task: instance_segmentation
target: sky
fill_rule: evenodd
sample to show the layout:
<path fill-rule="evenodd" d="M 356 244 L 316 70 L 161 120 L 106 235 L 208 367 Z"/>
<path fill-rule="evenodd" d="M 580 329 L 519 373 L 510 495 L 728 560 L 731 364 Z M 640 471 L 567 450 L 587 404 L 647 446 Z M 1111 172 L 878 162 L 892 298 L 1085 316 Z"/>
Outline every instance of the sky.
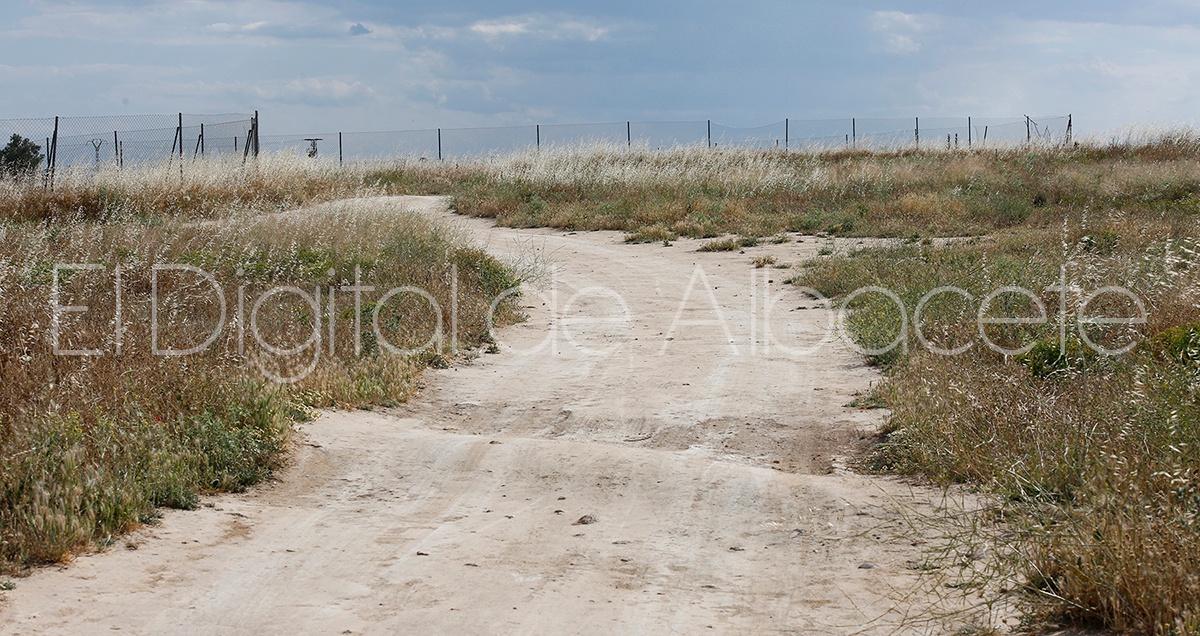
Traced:
<path fill-rule="evenodd" d="M 1200 120 L 1200 1 L 940 1 L 916 2 L 745 0 L 737 3 L 625 0 L 594 2 L 422 0 L 418 1 L 150 0 L 0 0 L 0 118 L 120 114 L 261 112 L 263 134 L 633 121 L 709 120 L 732 126 L 758 126 L 784 120 L 862 117 L 1073 115 L 1077 134 L 1107 133 L 1141 125 L 1190 125 Z"/>

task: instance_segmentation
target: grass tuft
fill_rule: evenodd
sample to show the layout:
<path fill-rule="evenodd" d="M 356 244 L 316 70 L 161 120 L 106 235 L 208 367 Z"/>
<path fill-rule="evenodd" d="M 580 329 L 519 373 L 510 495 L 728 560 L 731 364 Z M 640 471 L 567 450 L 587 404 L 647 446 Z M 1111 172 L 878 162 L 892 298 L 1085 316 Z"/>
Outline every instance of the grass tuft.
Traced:
<path fill-rule="evenodd" d="M 979 588 L 1016 590 L 1007 594 L 1036 625 L 1075 624 L 1162 635 L 1193 633 L 1200 619 L 1200 397 L 1196 357 L 1200 271 L 1195 254 L 1195 218 L 1182 210 L 1144 215 L 1122 210 L 1102 215 L 1086 209 L 1066 210 L 1060 223 L 1043 229 L 1013 228 L 982 240 L 939 246 L 912 244 L 860 251 L 819 261 L 804 269 L 795 281 L 838 299 L 870 284 L 892 290 L 906 307 L 908 332 L 894 300 L 881 294 L 862 294 L 850 303 L 846 331 L 885 369 L 887 381 L 878 393 L 893 413 L 868 464 L 877 470 L 925 475 L 943 484 L 969 484 L 988 494 L 986 513 L 967 523 L 947 511 L 932 523 L 973 530 L 953 533 L 954 553 L 992 554 L 993 563 L 980 574 Z M 1044 322 L 979 326 L 979 309 L 986 294 L 1010 284 L 1032 290 L 1047 312 Z M 1099 297 L 1083 308 L 1086 295 L 1107 285 L 1120 285 L 1135 294 L 1147 308 L 1146 323 L 1125 325 L 1079 323 L 1079 316 L 1136 317 L 1130 301 L 1115 295 Z M 993 315 L 1035 318 L 1042 314 L 1027 297 L 998 297 Z M 972 295 L 925 295 L 948 284 Z M 919 324 L 924 343 L 917 337 L 914 310 L 925 297 Z M 1113 350 L 1132 347 L 1126 354 L 1106 355 L 1087 342 Z M 984 335 L 998 346 L 1018 354 L 993 351 Z"/>
<path fill-rule="evenodd" d="M 156 506 L 192 508 L 203 493 L 241 490 L 262 480 L 281 463 L 291 420 L 311 418 L 313 407 L 354 407 L 402 402 L 413 394 L 421 368 L 445 365 L 454 351 L 479 345 L 487 334 L 491 299 L 518 283 L 513 274 L 481 250 L 462 245 L 429 221 L 379 203 L 354 209 L 337 204 L 282 214 L 261 213 L 364 191 L 360 176 L 265 159 L 258 166 L 190 164 L 184 176 L 148 167 L 127 173 L 69 174 L 50 192 L 37 184 L 0 182 L 0 324 L 0 364 L 5 382 L 0 390 L 0 571 L 13 572 L 33 563 L 58 561 L 154 517 Z M 330 290 L 356 284 L 356 274 L 381 291 L 408 285 L 427 291 L 438 307 L 415 295 L 397 295 L 379 307 L 383 291 L 363 294 L 359 308 L 347 292 L 336 292 L 335 305 L 328 305 Z M 58 269 L 59 305 L 87 308 L 55 316 L 50 301 L 56 264 L 92 264 L 98 269 Z M 196 267 L 210 274 L 226 300 L 224 324 L 214 285 L 190 271 L 153 269 L 166 263 Z M 156 355 L 151 347 L 184 349 L 203 342 L 214 333 L 213 344 L 192 355 Z M 450 325 L 453 305 L 458 333 L 436 338 L 437 324 Z M 55 355 L 55 336 L 60 350 L 100 350 L 103 356 Z M 319 312 L 296 292 L 266 296 L 283 287 L 310 295 Z M 512 307 L 501 305 L 499 320 L 512 319 Z"/>
<path fill-rule="evenodd" d="M 737 237 L 726 237 L 726 238 L 709 241 L 701 245 L 697 250 L 703 252 L 711 252 L 734 251 L 741 249 L 743 247 L 742 240 Z"/>
<path fill-rule="evenodd" d="M 420 367 L 446 361 L 447 349 L 395 357 L 373 335 L 346 328 L 368 315 L 339 307 L 337 350 L 349 352 L 360 339 L 363 354 L 326 358 L 302 382 L 284 386 L 256 382 L 245 365 L 287 374 L 306 362 L 235 353 L 227 336 L 211 354 L 186 359 L 149 356 L 144 327 L 125 334 L 130 358 L 65 359 L 47 354 L 45 299 L 54 262 L 120 263 L 129 268 L 128 323 L 145 325 L 149 284 L 145 264 L 166 261 L 205 266 L 227 290 L 239 285 L 291 284 L 303 289 L 345 283 L 356 266 L 375 278 L 428 288 L 440 302 L 455 264 L 460 288 L 473 294 L 458 317 L 465 341 L 482 342 L 487 300 L 517 282 L 512 273 L 415 219 L 342 218 L 294 223 L 253 215 L 352 194 L 376 192 L 449 195 L 458 211 L 511 226 L 623 231 L 631 242 L 702 238 L 704 251 L 734 251 L 785 232 L 905 239 L 887 247 L 835 252 L 831 241 L 790 280 L 839 300 L 872 285 L 896 294 L 861 293 L 849 302 L 844 329 L 887 375 L 865 406 L 887 405 L 892 414 L 868 466 L 975 488 L 986 505 L 961 514 L 945 509 L 931 522 L 953 532 L 947 558 L 970 563 L 982 580 L 954 586 L 970 594 L 999 594 L 1022 607 L 1031 626 L 1093 626 L 1162 636 L 1200 633 L 1200 308 L 1200 227 L 1200 137 L 1192 130 L 1143 131 L 1072 145 L 942 151 L 782 153 L 778 151 L 682 149 L 655 152 L 611 146 L 532 152 L 464 163 L 402 163 L 337 171 L 310 162 L 235 168 L 66 175 L 54 192 L 0 181 L 0 216 L 6 219 L 0 257 L 0 288 L 14 300 L 0 305 L 0 359 L 6 381 L 0 419 L 0 560 L 9 565 L 61 558 L 75 547 L 153 515 L 153 505 L 193 506 L 198 491 L 245 488 L 276 462 L 288 417 L 318 406 L 358 406 L 404 400 Z M 111 345 L 113 305 L 94 295 L 107 279 L 82 271 L 65 283 L 65 294 L 92 307 L 76 321 L 70 346 Z M 200 288 L 177 278 L 165 290 L 181 310 L 168 311 L 166 336 L 185 343 L 216 319 Z M 416 304 L 398 304 L 382 317 L 389 343 L 412 348 L 427 338 L 436 318 Z M 314 320 L 298 302 L 269 307 L 272 342 L 297 342 Z M 1145 307 L 1144 323 L 1078 322 L 1080 316 L 1135 317 L 1129 297 L 1087 294 L 1113 284 L 1129 290 Z M 978 323 L 982 299 L 1004 286 L 1021 286 L 1034 294 L 992 296 L 989 316 L 1028 318 L 1028 323 Z M 1128 352 L 1107 356 L 1088 343 Z M 203 227 L 181 221 L 199 218 L 219 220 Z M 963 293 L 929 294 L 948 285 Z M 946 243 L 932 237 L 975 237 Z"/>

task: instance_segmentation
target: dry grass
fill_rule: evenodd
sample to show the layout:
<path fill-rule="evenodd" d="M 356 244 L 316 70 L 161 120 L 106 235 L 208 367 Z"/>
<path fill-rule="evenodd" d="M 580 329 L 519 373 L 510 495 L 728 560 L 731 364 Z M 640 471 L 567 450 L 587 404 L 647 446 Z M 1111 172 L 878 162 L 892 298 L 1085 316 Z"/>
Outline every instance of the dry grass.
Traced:
<path fill-rule="evenodd" d="M 702 244 L 697 251 L 706 252 L 713 252 L 734 251 L 738 250 L 742 247 L 738 237 L 725 237 L 725 238 L 713 240 Z"/>
<path fill-rule="evenodd" d="M 660 242 L 667 244 L 679 238 L 678 233 L 662 225 L 652 225 L 638 230 L 625 236 L 625 242 L 630 243 L 641 243 Z"/>
<path fill-rule="evenodd" d="M 172 164 L 147 164 L 119 169 L 111 164 L 105 164 L 97 171 L 83 166 L 58 171 L 52 191 L 36 183 L 20 182 L 9 179 L 0 180 L 0 217 L 9 221 L 98 220 L 135 216 L 150 217 L 206 218 L 225 217 L 250 212 L 285 210 L 316 202 L 374 193 L 365 184 L 362 173 L 281 154 L 264 156 L 244 165 L 238 158 L 220 158 Z"/>
<path fill-rule="evenodd" d="M 785 231 L 887 237 L 980 235 L 1011 227 L 1044 227 L 1061 219 L 1061 210 L 1086 206 L 1095 211 L 1132 207 L 1148 210 L 1200 208 L 1195 192 L 1200 181 L 1199 141 L 1191 131 L 1166 131 L 1147 138 L 1142 145 L 1086 145 L 1071 149 L 1038 147 L 966 151 L 784 153 L 776 151 L 684 149 L 656 152 L 607 146 L 536 151 L 460 164 L 405 164 L 368 172 L 368 180 L 399 192 L 452 194 L 460 212 L 497 219 L 501 225 L 552 227 L 573 230 L 621 230 L 634 236 L 672 234 L 705 239 L 729 232 L 757 238 Z"/>
<path fill-rule="evenodd" d="M 34 212 L 9 206 L 0 229 L 0 370 L 0 570 L 14 570 L 28 563 L 57 560 L 154 516 L 156 506 L 193 506 L 198 493 L 243 488 L 262 479 L 280 460 L 290 421 L 319 406 L 359 407 L 400 402 L 411 396 L 419 370 L 487 339 L 489 302 L 516 280 L 484 252 L 456 242 L 426 220 L 382 206 L 354 211 L 334 205 L 312 212 L 257 216 L 249 212 L 338 196 L 355 188 L 355 175 L 324 175 L 303 166 L 268 177 L 269 161 L 255 169 L 232 165 L 181 186 L 190 196 L 172 190 L 173 176 L 97 174 L 94 184 L 74 175 L 51 195 L 36 187 L 4 185 L 4 206 L 41 199 Z M 153 271 L 161 264 L 185 264 L 210 273 L 226 301 L 226 321 L 211 345 L 192 355 L 158 356 L 151 350 L 153 325 L 158 324 L 158 348 L 182 349 L 203 343 L 221 322 L 219 296 L 205 279 L 191 271 Z M 88 310 L 60 313 L 56 322 L 60 350 L 103 350 L 96 356 L 55 355 L 52 298 L 56 264 L 95 264 L 99 270 L 58 269 L 59 306 L 86 306 Z M 439 312 L 418 296 L 404 293 L 379 306 L 383 292 L 406 284 L 422 289 L 438 302 Z M 355 271 L 378 291 L 363 293 L 357 310 L 353 294 L 339 289 L 355 283 Z M 98 204 L 95 195 L 111 185 L 110 178 L 120 181 L 123 195 Z M 92 202 L 75 212 L 59 208 L 68 191 Z M 440 318 L 443 338 L 412 354 L 393 354 L 386 345 L 417 350 L 436 333 Z M 196 216 L 222 218 L 198 223 L 184 220 Z M 287 287 L 296 290 L 266 296 L 268 291 Z M 252 324 L 252 308 L 264 297 Z M 379 332 L 370 326 L 378 314 Z"/>
<path fill-rule="evenodd" d="M 691 150 L 651 153 L 617 147 L 535 152 L 465 164 L 406 164 L 337 174 L 303 166 L 284 183 L 246 188 L 227 182 L 176 192 L 170 173 L 111 190 L 85 179 L 42 203 L 21 200 L 16 189 L 0 192 L 0 207 L 13 219 L 52 220 L 39 225 L 11 222 L 5 227 L 4 325 L 0 348 L 9 405 L 3 416 L 4 557 L 10 562 L 59 556 L 71 546 L 131 522 L 157 502 L 185 505 L 196 488 L 231 487 L 256 479 L 275 456 L 284 413 L 301 405 L 403 399 L 412 365 L 435 363 L 442 352 L 414 358 L 334 356 L 302 383 L 279 388 L 237 372 L 256 360 L 283 374 L 307 362 L 231 354 L 228 336 L 206 356 L 166 358 L 145 355 L 145 332 L 128 332 L 130 357 L 70 359 L 45 355 L 47 262 L 84 259 L 129 266 L 128 324 L 146 322 L 146 264 L 172 258 L 213 268 L 227 290 L 237 286 L 233 267 L 243 264 L 253 286 L 292 281 L 299 287 L 328 286 L 331 265 L 340 283 L 354 264 L 419 262 L 417 269 L 373 272 L 436 287 L 448 263 L 460 263 L 460 289 L 476 289 L 481 298 L 512 281 L 491 261 L 405 223 L 399 233 L 368 223 L 365 245 L 338 230 L 352 220 L 322 226 L 216 224 L 213 231 L 166 223 L 161 216 L 226 217 L 228 210 L 269 210 L 359 191 L 452 195 L 459 210 L 510 225 L 625 230 L 633 241 L 740 234 L 713 244 L 735 248 L 783 231 L 911 238 L 947 235 L 978 237 L 939 248 L 917 239 L 898 247 L 836 255 L 807 265 L 794 280 L 838 298 L 868 284 L 891 288 L 911 310 L 933 288 L 955 284 L 975 297 L 938 296 L 922 314 L 923 336 L 942 349 L 975 344 L 960 355 L 930 355 L 910 329 L 896 349 L 871 356 L 888 374 L 879 396 L 894 412 L 871 463 L 876 469 L 923 474 L 941 483 L 969 483 L 991 502 L 985 513 L 937 518 L 956 544 L 946 554 L 990 555 L 989 563 L 972 567 L 980 586 L 1021 604 L 1033 625 L 1094 625 L 1162 635 L 1200 632 L 1200 365 L 1200 280 L 1196 240 L 1200 211 L 1200 139 L 1187 129 L 1064 148 L 997 149 L 968 152 L 833 152 L 820 154 Z M 1090 354 L 1076 335 L 1058 340 L 1059 276 L 1066 276 L 1068 322 L 1079 313 L 1080 293 L 1108 285 L 1124 285 L 1147 305 L 1145 325 L 1087 327 L 1086 335 L 1111 347 L 1136 342 L 1133 352 L 1117 356 Z M 1007 284 L 1032 289 L 1050 313 L 1050 324 L 992 325 L 986 334 L 1004 346 L 1038 345 L 1024 355 L 1000 355 L 984 347 L 975 321 L 979 298 Z M 880 347 L 898 337 L 899 315 L 890 304 L 867 294 L 851 305 L 846 327 L 861 346 Z M 87 315 L 73 314 L 78 341 L 112 346 L 111 306 L 98 299 Z M 305 307 L 292 303 L 276 310 L 279 343 L 303 339 Z M 87 271 L 68 283 L 71 297 L 92 298 L 111 279 Z M 1009 298 L 996 305 L 1006 315 L 1035 315 L 1027 299 Z M 1127 316 L 1129 304 L 1110 296 L 1092 305 L 1092 311 Z M 189 303 L 202 303 L 203 288 L 178 282 L 171 290 Z M 416 332 L 392 334 L 396 342 L 416 342 L 431 326 L 418 320 Z M 213 319 L 211 307 L 189 315 L 198 330 Z M 338 351 L 352 344 L 339 329 Z"/>
<path fill-rule="evenodd" d="M 990 506 L 965 518 L 948 511 L 932 520 L 952 539 L 946 555 L 990 555 L 986 563 L 973 559 L 968 575 L 980 579 L 954 588 L 993 593 L 1022 606 L 1031 625 L 1099 626 L 1160 635 L 1200 633 L 1200 446 L 1200 277 L 1196 265 L 1200 194 L 1200 138 L 1192 130 L 1157 131 L 1067 148 L 1021 148 L 942 152 L 836 152 L 813 154 L 695 149 L 655 153 L 606 148 L 531 153 L 455 166 L 398 166 L 372 174 L 384 187 L 452 194 L 459 210 L 510 225 L 623 230 L 634 240 L 657 240 L 670 235 L 711 238 L 730 232 L 749 240 L 786 231 L 914 239 L 898 247 L 842 254 L 809 263 L 794 280 L 838 298 L 864 286 L 879 285 L 896 292 L 910 313 L 929 290 L 953 284 L 974 296 L 938 295 L 923 308 L 922 335 L 942 349 L 974 344 L 960 355 L 931 355 L 910 329 L 895 349 L 870 356 L 888 375 L 877 396 L 893 409 L 888 430 L 869 462 L 876 469 L 925 475 L 943 484 L 963 483 L 978 489 Z M 1046 287 L 1067 283 L 1066 320 L 1073 325 L 1083 294 L 1107 285 L 1123 285 L 1146 303 L 1145 325 L 1087 326 L 1085 335 L 1111 348 L 1135 342 L 1134 351 L 1117 357 L 1094 354 L 1075 335 L 1059 340 L 1060 297 Z M 987 326 L 987 337 L 1010 349 L 1035 344 L 1025 355 L 1000 355 L 983 346 L 976 319 L 980 298 L 1008 284 L 1032 289 L 1049 312 L 1049 324 Z M 867 295 L 852 303 L 846 327 L 860 346 L 879 349 L 900 335 L 899 313 L 884 297 Z M 991 315 L 1037 316 L 1028 298 L 1002 297 Z M 1091 314 L 1131 316 L 1129 303 L 1110 295 L 1090 305 Z M 976 236 L 941 248 L 917 237 Z M 713 240 L 708 249 L 738 249 L 741 238 Z M 947 562 L 933 567 L 962 570 Z"/>
<path fill-rule="evenodd" d="M 1035 625 L 1095 625 L 1140 633 L 1193 635 L 1200 627 L 1200 369 L 1195 352 L 1200 349 L 1200 273 L 1195 240 L 1198 218 L 1192 210 L 1164 207 L 1153 212 L 1119 208 L 1100 215 L 1085 209 L 1065 210 L 1060 224 L 1042 229 L 1020 228 L 943 248 L 917 244 L 856 253 L 812 263 L 796 281 L 840 298 L 866 284 L 892 289 L 906 304 L 909 320 L 922 296 L 941 285 L 955 285 L 974 295 L 974 302 L 949 294 L 924 307 L 921 332 L 939 349 L 973 346 L 957 355 L 933 354 L 909 331 L 905 345 L 872 358 L 887 369 L 888 380 L 878 395 L 893 411 L 884 436 L 868 463 L 876 469 L 926 475 L 939 482 L 973 484 L 992 496 L 989 512 L 971 523 L 944 517 L 934 522 L 970 531 L 954 533 L 955 552 L 994 555 L 970 589 L 998 589 L 1015 580 L 1018 592 L 1009 595 Z M 1124 285 L 1146 304 L 1147 324 L 1087 328 L 1083 333 L 1110 349 L 1136 342 L 1132 352 L 1111 356 L 1097 354 L 1081 340 L 1076 321 L 1084 295 L 1105 285 Z M 1048 324 L 991 326 L 987 335 L 1008 348 L 1037 344 L 1025 355 L 1002 355 L 984 346 L 976 318 L 981 297 L 1008 284 L 1034 290 L 1048 311 Z M 900 314 L 893 303 L 876 294 L 851 304 L 848 330 L 864 348 L 881 348 L 901 334 Z M 1133 305 L 1109 295 L 1088 307 L 1090 315 L 1133 316 Z M 1065 341 L 1058 333 L 1061 275 L 1067 284 Z M 1026 301 L 1006 304 L 1006 316 L 1038 315 Z"/>

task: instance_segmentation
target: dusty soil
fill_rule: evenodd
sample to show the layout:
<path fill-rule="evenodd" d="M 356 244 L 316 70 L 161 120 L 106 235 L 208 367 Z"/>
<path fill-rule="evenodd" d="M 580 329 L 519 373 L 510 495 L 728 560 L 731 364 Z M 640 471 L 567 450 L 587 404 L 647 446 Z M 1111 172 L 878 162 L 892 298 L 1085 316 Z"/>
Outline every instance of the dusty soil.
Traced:
<path fill-rule="evenodd" d="M 914 591 L 922 547 L 907 536 L 897 506 L 926 511 L 936 494 L 894 480 L 853 474 L 843 457 L 881 424 L 885 412 L 847 406 L 879 377 L 837 338 L 824 338 L 833 316 L 827 304 L 781 284 L 789 270 L 752 267 L 751 258 L 771 254 L 782 264 L 812 258 L 828 240 L 812 238 L 729 253 L 697 253 L 698 241 L 628 246 L 619 234 L 516 230 L 451 215 L 437 197 L 394 197 L 390 202 L 444 219 L 523 271 L 531 283 L 520 300 L 528 321 L 499 330 L 499 354 L 471 353 L 448 369 L 429 371 L 421 396 L 400 409 L 325 413 L 298 428 L 291 464 L 275 480 L 248 493 L 211 498 L 197 511 L 167 511 L 160 524 L 137 531 L 105 550 L 18 580 L 0 610 L 0 631 L 19 634 L 120 632 L 125 633 L 693 633 L 881 634 L 927 630 L 930 624 L 903 624 L 904 616 L 922 607 L 924 597 Z"/>

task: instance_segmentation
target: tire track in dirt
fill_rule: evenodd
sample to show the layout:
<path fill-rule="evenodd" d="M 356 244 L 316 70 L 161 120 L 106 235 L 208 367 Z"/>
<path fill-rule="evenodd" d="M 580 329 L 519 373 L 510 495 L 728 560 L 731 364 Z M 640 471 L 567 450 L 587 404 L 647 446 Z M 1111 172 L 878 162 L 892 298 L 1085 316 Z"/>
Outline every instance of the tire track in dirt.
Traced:
<path fill-rule="evenodd" d="M 837 341 L 820 342 L 832 315 L 827 306 L 781 284 L 786 270 L 752 269 L 750 257 L 769 253 L 792 264 L 817 253 L 814 241 L 765 246 L 748 253 L 695 253 L 696 242 L 681 241 L 672 246 L 623 244 L 619 234 L 499 229 L 486 221 L 452 216 L 435 197 L 392 197 L 386 202 L 443 219 L 497 255 L 540 275 L 519 300 L 529 320 L 499 331 L 500 352 L 427 374 L 422 394 L 409 405 L 384 411 L 328 412 L 299 428 L 291 464 L 275 481 L 248 493 L 213 498 L 197 512 L 168 511 L 160 525 L 143 529 L 111 549 L 21 580 L 0 612 L 0 630 L 13 633 L 280 633 L 695 633 L 699 631 L 804 634 L 890 633 L 922 598 L 908 596 L 916 578 L 909 565 L 922 558 L 890 504 L 926 507 L 934 494 L 837 468 L 838 458 L 881 423 L 883 413 L 844 407 L 877 377 Z"/>

